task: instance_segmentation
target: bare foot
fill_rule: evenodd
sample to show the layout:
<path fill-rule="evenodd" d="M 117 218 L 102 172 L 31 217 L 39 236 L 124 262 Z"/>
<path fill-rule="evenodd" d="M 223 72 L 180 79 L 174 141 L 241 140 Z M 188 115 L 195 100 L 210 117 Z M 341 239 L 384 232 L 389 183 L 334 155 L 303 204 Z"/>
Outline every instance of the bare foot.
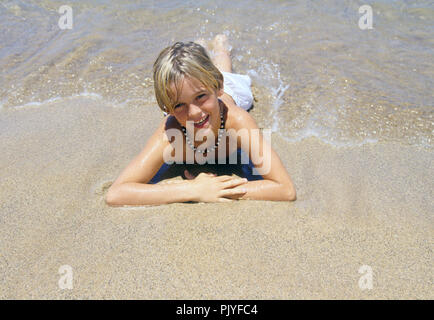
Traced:
<path fill-rule="evenodd" d="M 232 47 L 229 45 L 229 41 L 227 36 L 223 34 L 218 34 L 220 35 L 216 35 L 211 44 L 212 45 L 211 58 L 213 62 L 220 71 L 228 72 L 232 72 L 232 65 L 230 56 Z"/>
<path fill-rule="evenodd" d="M 219 53 L 230 54 L 232 48 L 229 43 L 228 37 L 226 35 L 222 34 L 217 34 L 219 35 L 216 35 L 212 42 L 212 44 L 213 50 L 215 54 Z"/>

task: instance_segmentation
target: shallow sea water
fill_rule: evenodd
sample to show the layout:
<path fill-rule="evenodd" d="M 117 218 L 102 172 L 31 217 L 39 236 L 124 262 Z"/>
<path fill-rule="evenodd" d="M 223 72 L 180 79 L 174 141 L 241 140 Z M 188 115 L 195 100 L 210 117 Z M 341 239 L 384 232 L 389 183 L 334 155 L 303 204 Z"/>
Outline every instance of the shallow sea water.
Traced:
<path fill-rule="evenodd" d="M 231 40 L 234 72 L 250 75 L 253 81 L 253 90 L 256 100 L 252 113 L 262 128 L 269 128 L 290 142 L 313 136 L 336 146 L 349 146 L 390 140 L 432 149 L 434 133 L 434 101 L 433 90 L 434 58 L 434 5 L 432 1 L 370 1 L 373 11 L 373 30 L 361 30 L 358 25 L 360 16 L 359 8 L 365 2 L 349 0 L 303 1 L 261 1 L 255 0 L 229 1 L 107 1 L 1 0 L 0 5 L 0 109 L 17 109 L 28 107 L 43 107 L 44 103 L 74 96 L 91 96 L 116 107 L 157 106 L 153 94 L 151 69 L 155 58 L 162 49 L 176 41 L 186 41 L 202 38 L 209 40 L 219 32 L 228 35 Z M 58 25 L 59 7 L 66 4 L 73 8 L 73 29 L 61 30 Z"/>

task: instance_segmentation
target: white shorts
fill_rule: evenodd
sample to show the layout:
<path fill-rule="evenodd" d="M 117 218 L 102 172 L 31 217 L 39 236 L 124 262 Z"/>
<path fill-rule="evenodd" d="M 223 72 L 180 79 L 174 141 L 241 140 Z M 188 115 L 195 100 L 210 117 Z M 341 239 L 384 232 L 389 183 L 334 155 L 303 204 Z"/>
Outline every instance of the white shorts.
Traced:
<path fill-rule="evenodd" d="M 251 86 L 251 80 L 249 76 L 245 75 L 237 74 L 226 72 L 222 72 L 224 79 L 224 92 L 231 96 L 237 105 L 243 109 L 248 110 L 252 107 L 253 101 L 253 97 L 250 86 Z"/>

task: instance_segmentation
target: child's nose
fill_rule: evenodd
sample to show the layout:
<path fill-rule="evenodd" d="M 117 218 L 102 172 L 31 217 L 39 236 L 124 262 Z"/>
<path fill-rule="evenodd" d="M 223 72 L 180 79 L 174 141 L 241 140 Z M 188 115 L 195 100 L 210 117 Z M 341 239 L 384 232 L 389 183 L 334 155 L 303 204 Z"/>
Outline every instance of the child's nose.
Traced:
<path fill-rule="evenodd" d="M 189 118 L 194 118 L 196 116 L 201 114 L 202 112 L 201 108 L 198 106 L 192 103 L 191 105 L 190 103 L 188 110 L 188 114 Z"/>

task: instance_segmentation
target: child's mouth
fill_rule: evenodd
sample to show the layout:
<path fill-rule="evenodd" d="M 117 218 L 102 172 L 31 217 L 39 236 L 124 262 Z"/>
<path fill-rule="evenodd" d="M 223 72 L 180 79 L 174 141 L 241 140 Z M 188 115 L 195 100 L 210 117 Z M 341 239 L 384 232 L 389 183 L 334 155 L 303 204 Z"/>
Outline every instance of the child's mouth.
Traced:
<path fill-rule="evenodd" d="M 194 122 L 194 127 L 197 128 L 202 128 L 207 124 L 209 119 L 209 115 L 206 116 L 199 121 L 198 122 Z"/>

